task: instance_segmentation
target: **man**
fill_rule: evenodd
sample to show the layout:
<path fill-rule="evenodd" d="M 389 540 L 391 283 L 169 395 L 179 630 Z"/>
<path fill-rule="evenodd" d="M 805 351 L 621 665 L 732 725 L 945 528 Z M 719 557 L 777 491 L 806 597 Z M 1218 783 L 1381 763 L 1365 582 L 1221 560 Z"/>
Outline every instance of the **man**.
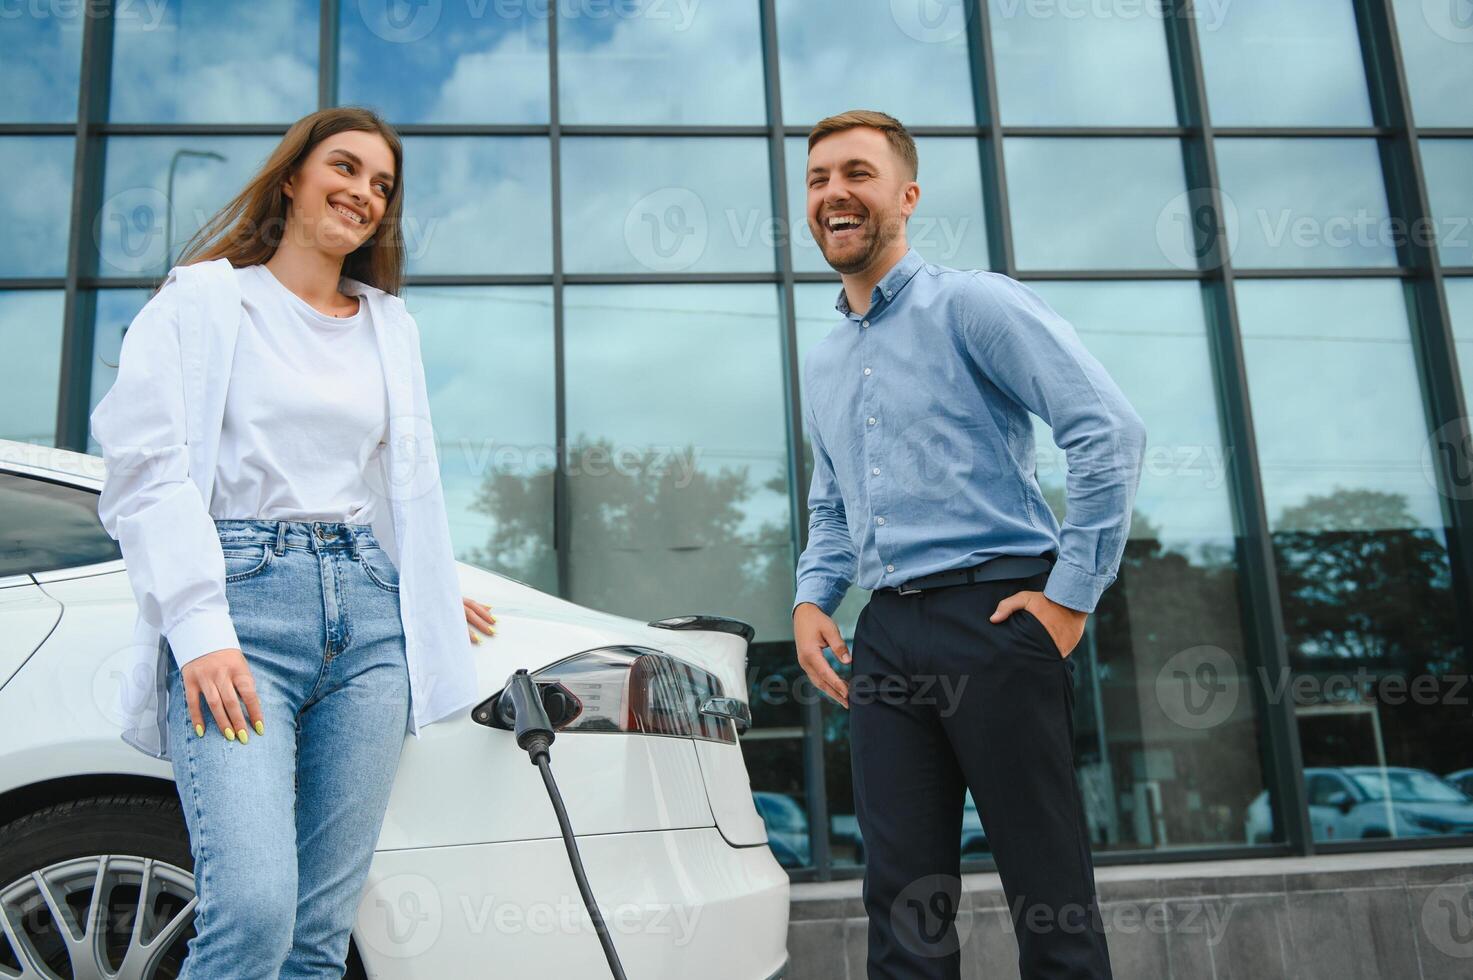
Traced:
<path fill-rule="evenodd" d="M 867 857 L 863 896 L 869 920 L 869 978 L 958 978 L 960 956 L 954 923 L 959 887 L 963 793 L 970 787 L 1009 902 L 1023 980 L 1112 977 L 1073 756 L 1074 649 L 1103 590 L 1113 581 L 1125 543 L 1146 440 L 1143 422 L 1072 329 L 1030 289 L 1005 275 L 927 265 L 906 242 L 906 222 L 919 200 L 916 144 L 897 119 L 860 109 L 825 119 L 809 134 L 807 221 L 828 263 L 843 276 L 836 307 L 844 319 L 807 355 L 802 396 L 813 456 L 808 544 L 799 561 L 793 619 L 799 662 L 815 685 L 849 709 L 856 810 Z M 1035 479 L 1030 411 L 1047 420 L 1068 461 L 1067 519 L 1060 529 Z M 852 582 L 874 591 L 856 624 L 852 655 L 830 616 Z M 825 645 L 853 670 L 847 684 L 823 657 Z"/>

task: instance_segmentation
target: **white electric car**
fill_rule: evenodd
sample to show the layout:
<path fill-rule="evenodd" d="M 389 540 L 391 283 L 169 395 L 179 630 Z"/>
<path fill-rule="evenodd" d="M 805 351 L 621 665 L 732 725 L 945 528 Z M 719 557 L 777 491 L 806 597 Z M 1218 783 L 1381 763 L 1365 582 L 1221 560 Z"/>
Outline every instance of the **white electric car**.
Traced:
<path fill-rule="evenodd" d="M 593 611 L 474 566 L 459 565 L 462 590 L 494 606 L 498 634 L 475 647 L 484 702 L 406 738 L 400 767 L 354 928 L 349 977 L 431 979 L 609 976 L 598 937 L 583 906 L 547 789 L 510 730 L 495 727 L 491 702 L 518 667 L 561 696 L 566 712 L 552 750 L 552 764 L 591 886 L 628 976 L 637 980 L 771 980 L 785 971 L 789 880 L 770 851 L 737 739 L 747 708 L 745 663 L 751 628 L 721 617 L 687 616 L 647 623 Z M 168 978 L 178 974 L 191 935 L 195 901 L 189 840 L 169 766 L 123 743 L 114 701 L 136 608 L 118 550 L 95 516 L 104 465 L 98 457 L 0 440 L 0 977 Z"/>

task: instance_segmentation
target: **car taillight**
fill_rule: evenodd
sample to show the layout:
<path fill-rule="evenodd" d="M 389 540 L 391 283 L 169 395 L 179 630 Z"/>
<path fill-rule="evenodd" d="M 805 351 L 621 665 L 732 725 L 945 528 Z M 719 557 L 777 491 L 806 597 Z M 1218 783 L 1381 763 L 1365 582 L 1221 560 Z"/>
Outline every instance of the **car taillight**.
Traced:
<path fill-rule="evenodd" d="M 589 650 L 532 673 L 555 729 L 560 732 L 615 732 L 675 736 L 736 743 L 734 723 L 742 720 L 733 713 L 746 707 L 725 696 L 719 679 L 708 671 L 653 649 L 634 646 L 615 646 Z"/>

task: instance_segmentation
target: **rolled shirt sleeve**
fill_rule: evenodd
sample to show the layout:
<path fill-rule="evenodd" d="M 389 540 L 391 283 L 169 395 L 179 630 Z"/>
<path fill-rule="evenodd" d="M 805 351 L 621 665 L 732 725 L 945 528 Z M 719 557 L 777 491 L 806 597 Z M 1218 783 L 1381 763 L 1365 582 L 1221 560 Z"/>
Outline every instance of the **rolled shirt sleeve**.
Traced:
<path fill-rule="evenodd" d="M 91 433 L 101 447 L 107 471 L 98 504 L 98 515 L 108 534 L 118 541 L 141 617 L 167 638 L 179 666 L 217 650 L 240 647 L 226 599 L 224 560 L 215 525 L 189 471 L 185 430 L 185 402 L 178 328 L 179 285 L 172 279 L 143 307 L 124 334 L 116 381 L 90 414 Z"/>
<path fill-rule="evenodd" d="M 1147 436 L 1144 422 L 1097 359 L 1082 345 L 1073 327 L 1026 285 L 994 272 L 975 273 L 976 302 L 970 303 L 971 319 L 966 326 L 967 346 L 979 367 L 995 385 L 1050 425 L 1055 443 L 1067 454 L 1067 514 L 1060 531 L 1060 553 L 1043 591 L 1046 598 L 1079 611 L 1093 612 L 1103 591 L 1114 581 L 1124 549 L 1144 459 Z"/>

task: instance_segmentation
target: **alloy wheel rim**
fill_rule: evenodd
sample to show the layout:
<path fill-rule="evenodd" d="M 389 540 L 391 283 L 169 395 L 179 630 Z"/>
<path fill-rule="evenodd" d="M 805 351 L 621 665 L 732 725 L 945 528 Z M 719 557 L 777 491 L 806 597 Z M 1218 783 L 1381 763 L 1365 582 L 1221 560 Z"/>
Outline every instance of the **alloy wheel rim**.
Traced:
<path fill-rule="evenodd" d="M 9 951 L 0 946 L 0 977 L 22 980 L 58 980 L 69 973 L 73 980 L 153 980 L 176 976 L 184 959 L 198 901 L 191 873 L 166 862 L 138 856 L 101 854 L 65 860 L 33 872 L 0 888 L 0 923 Z"/>

